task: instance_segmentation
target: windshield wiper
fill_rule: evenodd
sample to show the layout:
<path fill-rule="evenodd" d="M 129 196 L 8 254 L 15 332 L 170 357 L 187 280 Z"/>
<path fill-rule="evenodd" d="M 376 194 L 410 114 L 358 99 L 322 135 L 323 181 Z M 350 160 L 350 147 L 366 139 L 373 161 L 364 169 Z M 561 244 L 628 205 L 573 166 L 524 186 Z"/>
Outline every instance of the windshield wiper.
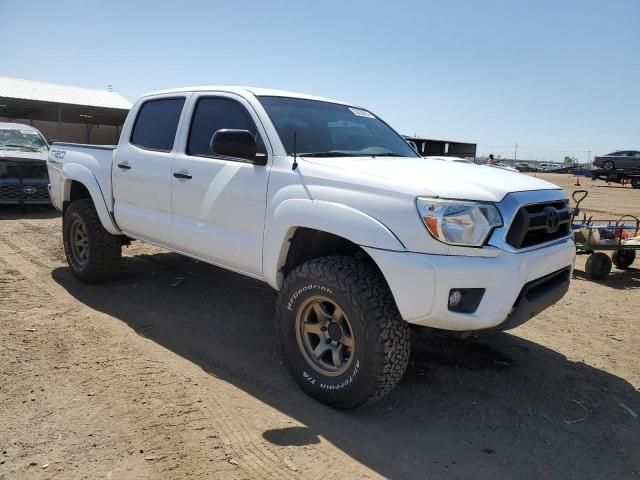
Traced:
<path fill-rule="evenodd" d="M 382 152 L 384 153 L 379 153 L 369 154 L 373 157 L 407 157 L 404 155 L 393 152 Z"/>
<path fill-rule="evenodd" d="M 1 146 L 8 147 L 17 148 L 35 151 L 38 151 L 39 149 L 35 147 L 25 145 L 11 144 L 5 144 Z"/>

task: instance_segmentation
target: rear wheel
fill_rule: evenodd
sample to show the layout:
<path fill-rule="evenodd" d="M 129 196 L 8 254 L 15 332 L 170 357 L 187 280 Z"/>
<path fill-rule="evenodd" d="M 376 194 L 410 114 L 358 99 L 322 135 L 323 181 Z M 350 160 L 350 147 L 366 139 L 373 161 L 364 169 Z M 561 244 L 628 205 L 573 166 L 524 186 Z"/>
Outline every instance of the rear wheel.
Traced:
<path fill-rule="evenodd" d="M 630 181 L 632 188 L 636 189 L 640 189 L 640 177 L 632 177 Z"/>
<path fill-rule="evenodd" d="M 636 252 L 633 250 L 618 250 L 612 253 L 612 261 L 616 268 L 621 269 L 625 269 L 632 265 L 635 260 L 636 256 Z"/>
<path fill-rule="evenodd" d="M 118 273 L 121 257 L 121 238 L 108 233 L 102 225 L 94 205 L 91 199 L 79 199 L 71 203 L 66 209 L 63 220 L 63 241 L 66 258 L 72 272 L 79 280 L 90 283 L 94 283 L 104 281 L 114 277 Z"/>
<path fill-rule="evenodd" d="M 612 267 L 612 261 L 606 253 L 597 252 L 590 255 L 587 260 L 585 266 L 585 271 L 588 277 L 593 280 L 602 280 L 608 276 Z"/>
<path fill-rule="evenodd" d="M 615 165 L 613 161 L 609 160 L 608 160 L 603 163 L 603 169 L 606 170 L 613 170 L 615 169 Z"/>
<path fill-rule="evenodd" d="M 408 324 L 401 318 L 390 291 L 380 273 L 364 260 L 350 257 L 331 256 L 308 261 L 291 272 L 279 293 L 276 312 L 282 349 L 290 372 L 305 392 L 317 400 L 336 408 L 346 409 L 358 407 L 376 400 L 390 391 L 402 377 L 408 363 L 410 348 L 410 332 Z"/>

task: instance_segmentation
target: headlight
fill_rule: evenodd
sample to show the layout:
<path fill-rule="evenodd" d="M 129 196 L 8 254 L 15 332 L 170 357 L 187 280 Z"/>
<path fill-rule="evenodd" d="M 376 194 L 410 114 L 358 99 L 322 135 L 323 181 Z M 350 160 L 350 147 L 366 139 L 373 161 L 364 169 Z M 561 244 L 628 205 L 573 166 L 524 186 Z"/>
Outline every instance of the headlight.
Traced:
<path fill-rule="evenodd" d="M 429 198 L 418 198 L 416 204 L 421 217 L 427 229 L 434 238 L 444 243 L 455 245 L 472 246 L 477 247 L 482 246 L 494 228 L 502 226 L 502 220 L 498 209 L 492 204 L 469 201 L 446 200 Z"/>

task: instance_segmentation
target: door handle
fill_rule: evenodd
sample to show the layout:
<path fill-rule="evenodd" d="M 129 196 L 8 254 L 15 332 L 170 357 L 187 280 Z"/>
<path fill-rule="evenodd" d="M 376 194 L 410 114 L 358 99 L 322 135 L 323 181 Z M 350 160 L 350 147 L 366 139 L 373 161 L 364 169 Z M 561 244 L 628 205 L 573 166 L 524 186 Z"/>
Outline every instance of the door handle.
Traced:
<path fill-rule="evenodd" d="M 191 178 L 193 177 L 186 172 L 177 172 L 173 173 L 174 178 L 183 179 L 189 180 L 187 179 L 193 179 Z"/>
<path fill-rule="evenodd" d="M 131 166 L 129 164 L 123 163 L 119 163 L 118 162 L 117 167 L 121 169 L 127 170 L 131 169 Z"/>

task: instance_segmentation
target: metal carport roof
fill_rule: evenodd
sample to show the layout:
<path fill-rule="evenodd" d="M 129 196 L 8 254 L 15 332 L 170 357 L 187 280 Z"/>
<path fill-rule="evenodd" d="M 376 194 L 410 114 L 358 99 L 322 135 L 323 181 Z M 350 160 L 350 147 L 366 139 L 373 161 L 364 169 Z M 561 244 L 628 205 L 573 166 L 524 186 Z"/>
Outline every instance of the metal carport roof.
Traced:
<path fill-rule="evenodd" d="M 0 77 L 0 117 L 40 120 L 59 121 L 88 124 L 121 125 L 132 104 L 118 93 L 111 91 L 85 88 L 28 80 L 5 77 Z"/>

